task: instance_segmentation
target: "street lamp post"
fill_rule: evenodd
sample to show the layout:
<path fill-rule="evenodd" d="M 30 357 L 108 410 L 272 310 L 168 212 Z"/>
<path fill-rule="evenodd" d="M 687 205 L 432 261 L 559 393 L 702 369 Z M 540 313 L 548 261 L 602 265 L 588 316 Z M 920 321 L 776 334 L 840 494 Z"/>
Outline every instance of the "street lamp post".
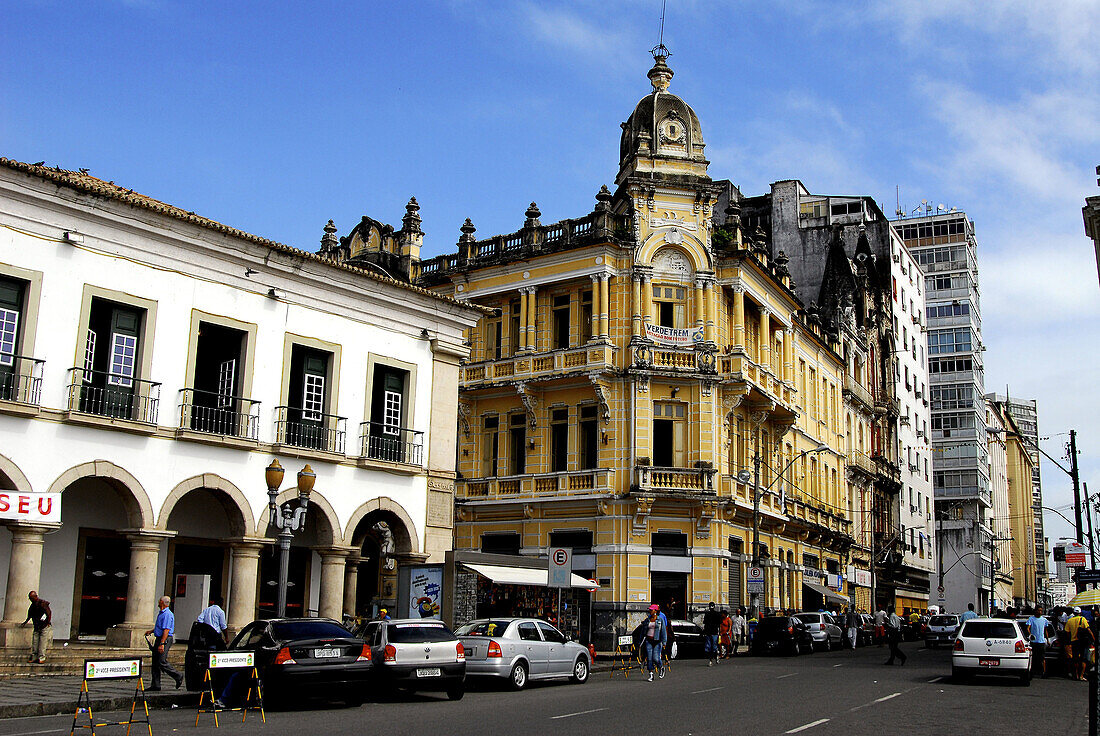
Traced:
<path fill-rule="evenodd" d="M 291 502 L 287 502 L 280 508 L 277 501 L 284 474 L 284 470 L 276 458 L 265 470 L 265 478 L 268 492 L 270 521 L 279 531 L 278 537 L 280 554 L 277 602 L 277 616 L 281 618 L 286 616 L 286 603 L 289 569 L 289 553 L 294 534 L 303 528 L 308 507 L 310 494 L 316 481 L 316 476 L 308 463 L 297 475 L 298 502 L 296 508 Z"/>
<path fill-rule="evenodd" d="M 760 499 L 783 475 L 797 460 L 810 454 L 825 451 L 829 447 L 822 442 L 817 447 L 802 451 L 787 463 L 765 488 L 760 487 L 761 464 L 763 461 L 758 451 L 754 452 L 753 461 L 754 466 L 753 477 L 753 511 L 752 522 L 753 526 L 751 559 L 753 567 L 757 567 L 761 564 L 760 553 L 759 530 Z M 759 616 L 759 592 L 753 592 L 751 596 L 750 615 Z M 748 483 L 747 471 L 741 471 L 737 477 L 741 482 Z"/>

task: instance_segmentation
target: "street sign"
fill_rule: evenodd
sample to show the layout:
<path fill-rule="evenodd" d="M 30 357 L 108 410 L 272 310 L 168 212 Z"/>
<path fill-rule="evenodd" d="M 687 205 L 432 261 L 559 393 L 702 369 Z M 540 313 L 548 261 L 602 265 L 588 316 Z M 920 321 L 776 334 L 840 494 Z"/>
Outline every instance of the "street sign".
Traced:
<path fill-rule="evenodd" d="M 937 591 L 942 594 L 943 592 L 944 594 L 945 590 L 944 586 L 940 585 L 939 587 L 938 585 Z"/>
<path fill-rule="evenodd" d="M 764 583 L 764 570 L 760 567 L 751 567 L 748 569 L 747 584 L 747 592 L 751 594 L 762 594 L 765 592 Z"/>
<path fill-rule="evenodd" d="M 591 593 L 595 593 L 599 589 L 599 585 L 597 579 L 591 578 L 587 580 L 592 583 L 593 587 L 587 588 L 587 592 Z"/>
<path fill-rule="evenodd" d="M 572 561 L 571 548 L 559 547 L 554 547 L 549 550 L 548 571 L 548 587 L 567 588 L 571 587 Z"/>
<path fill-rule="evenodd" d="M 1075 577 L 1076 581 L 1082 583 L 1100 583 L 1100 570 L 1079 568 L 1076 572 Z"/>

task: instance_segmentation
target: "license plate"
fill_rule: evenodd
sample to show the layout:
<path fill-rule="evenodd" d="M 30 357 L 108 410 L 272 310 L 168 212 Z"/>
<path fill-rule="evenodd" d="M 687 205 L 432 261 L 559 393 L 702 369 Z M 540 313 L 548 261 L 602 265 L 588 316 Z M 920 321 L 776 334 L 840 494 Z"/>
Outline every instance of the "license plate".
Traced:
<path fill-rule="evenodd" d="M 416 670 L 416 675 L 418 678 L 427 677 L 441 677 L 441 668 L 421 668 Z"/>
<path fill-rule="evenodd" d="M 980 666 L 999 666 L 1000 662 L 1000 658 L 979 658 L 978 662 Z"/>
<path fill-rule="evenodd" d="M 341 656 L 341 651 L 338 649 L 314 649 L 314 658 L 336 658 Z"/>

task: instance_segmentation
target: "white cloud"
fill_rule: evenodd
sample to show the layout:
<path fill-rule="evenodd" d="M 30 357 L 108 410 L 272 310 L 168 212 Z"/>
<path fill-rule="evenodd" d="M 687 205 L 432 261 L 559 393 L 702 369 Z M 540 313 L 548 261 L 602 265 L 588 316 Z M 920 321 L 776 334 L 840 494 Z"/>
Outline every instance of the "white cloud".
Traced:
<path fill-rule="evenodd" d="M 531 2 L 520 6 L 520 22 L 529 27 L 539 39 L 565 49 L 588 59 L 595 58 L 620 68 L 629 64 L 636 66 L 636 53 L 627 53 L 638 47 L 638 41 L 619 26 L 613 26 L 611 14 L 590 14 L 586 17 L 561 7 L 552 7 Z"/>
<path fill-rule="evenodd" d="M 926 81 L 920 85 L 920 92 L 932 103 L 934 115 L 948 129 L 944 146 L 921 148 L 920 156 L 940 171 L 940 179 L 964 186 L 970 195 L 994 193 L 1013 194 L 1015 202 L 1005 202 L 1004 207 L 1015 207 L 1025 199 L 1040 198 L 1044 204 L 1078 199 L 1091 183 L 1090 169 L 1084 162 L 1071 160 L 1075 144 L 1100 142 L 1100 129 L 1090 122 L 1100 117 L 1100 108 L 1095 99 L 1059 91 L 1023 95 L 1019 99 L 999 102 L 959 84 Z"/>

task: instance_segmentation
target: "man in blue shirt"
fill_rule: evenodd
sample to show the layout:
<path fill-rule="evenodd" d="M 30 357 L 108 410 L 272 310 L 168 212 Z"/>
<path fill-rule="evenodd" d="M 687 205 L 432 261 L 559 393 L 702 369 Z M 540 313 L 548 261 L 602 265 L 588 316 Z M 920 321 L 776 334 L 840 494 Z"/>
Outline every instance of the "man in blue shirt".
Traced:
<path fill-rule="evenodd" d="M 200 613 L 196 622 L 208 625 L 213 631 L 221 636 L 228 645 L 228 635 L 226 614 L 221 606 L 222 601 L 220 596 L 215 595 L 211 597 L 211 604 Z"/>
<path fill-rule="evenodd" d="M 978 616 L 974 609 L 974 604 L 969 602 L 968 606 L 968 610 L 960 616 L 960 624 L 972 619 L 977 618 Z"/>
<path fill-rule="evenodd" d="M 161 672 L 167 673 L 175 682 L 177 690 L 182 686 L 184 677 L 168 662 L 168 652 L 174 640 L 174 615 L 170 609 L 171 597 L 163 596 L 158 603 L 159 611 L 152 629 L 145 632 L 146 636 L 154 634 L 154 639 L 150 645 L 152 652 L 152 685 L 148 690 L 153 691 L 160 691 Z"/>
<path fill-rule="evenodd" d="M 1045 665 L 1045 659 L 1048 628 L 1053 632 L 1053 627 L 1048 619 L 1042 616 L 1044 610 L 1040 607 L 1036 607 L 1035 612 L 1026 622 L 1030 633 L 1033 670 L 1037 670 L 1042 678 L 1046 678 Z"/>

